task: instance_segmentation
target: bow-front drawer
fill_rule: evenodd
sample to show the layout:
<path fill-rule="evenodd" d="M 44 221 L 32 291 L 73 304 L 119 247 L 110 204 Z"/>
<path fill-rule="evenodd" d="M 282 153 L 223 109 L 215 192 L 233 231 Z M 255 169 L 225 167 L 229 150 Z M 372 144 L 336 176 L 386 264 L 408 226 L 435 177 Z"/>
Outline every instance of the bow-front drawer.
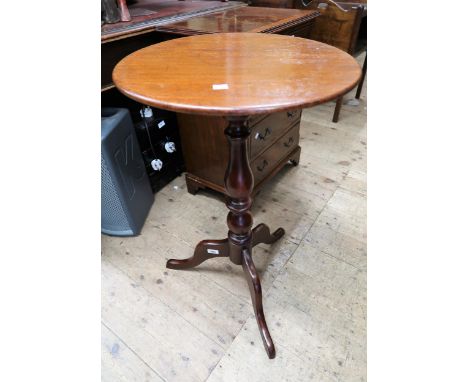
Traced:
<path fill-rule="evenodd" d="M 251 162 L 251 166 L 254 177 L 256 183 L 260 182 L 265 176 L 269 174 L 276 165 L 279 162 L 289 153 L 298 146 L 299 140 L 299 128 L 300 124 L 298 123 L 288 131 L 280 138 L 267 150 L 257 158 Z"/>
<path fill-rule="evenodd" d="M 250 142 L 250 158 L 254 159 L 266 149 L 275 142 L 277 138 L 284 134 L 289 128 L 300 120 L 301 114 L 301 110 L 294 110 L 296 111 L 281 112 L 268 115 L 266 118 L 262 119 L 259 123 L 252 127 Z"/>

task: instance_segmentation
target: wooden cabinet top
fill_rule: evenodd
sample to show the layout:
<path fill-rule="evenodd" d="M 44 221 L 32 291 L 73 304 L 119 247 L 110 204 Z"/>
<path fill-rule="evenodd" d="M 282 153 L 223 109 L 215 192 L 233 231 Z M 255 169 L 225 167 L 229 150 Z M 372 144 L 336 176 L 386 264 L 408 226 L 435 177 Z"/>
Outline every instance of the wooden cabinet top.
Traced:
<path fill-rule="evenodd" d="M 120 22 L 113 24 L 106 24 L 101 27 L 101 42 L 104 43 L 118 39 L 124 38 L 138 34 L 147 33 L 155 30 L 155 27 L 194 16 L 213 13 L 228 9 L 246 7 L 247 4 L 237 1 L 231 1 L 227 2 L 219 1 L 210 1 L 188 0 L 184 1 L 172 0 L 138 0 L 128 6 L 129 11 L 132 18 L 131 22 Z"/>
<path fill-rule="evenodd" d="M 242 8 L 231 9 L 205 15 L 193 17 L 180 21 L 163 25 L 156 28 L 157 31 L 173 33 L 183 35 L 188 35 L 210 33 L 253 32 L 274 33 L 306 22 L 320 15 L 319 11 L 309 11 L 293 9 L 268 8 L 256 7 L 240 7 Z"/>
<path fill-rule="evenodd" d="M 247 115 L 302 108 L 311 106 L 334 99 L 352 89 L 360 79 L 361 69 L 355 59 L 348 54 L 334 47 L 311 40 L 274 34 L 252 33 L 221 33 L 192 36 L 167 41 L 144 48 L 129 55 L 119 62 L 113 72 L 113 80 L 117 88 L 127 96 L 141 103 L 178 112 L 211 115 Z"/>

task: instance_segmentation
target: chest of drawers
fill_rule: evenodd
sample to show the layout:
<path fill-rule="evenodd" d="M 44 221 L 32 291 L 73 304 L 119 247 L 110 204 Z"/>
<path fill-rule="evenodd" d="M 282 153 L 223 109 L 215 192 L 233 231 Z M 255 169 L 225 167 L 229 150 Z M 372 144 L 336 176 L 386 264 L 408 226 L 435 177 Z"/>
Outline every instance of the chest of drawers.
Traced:
<path fill-rule="evenodd" d="M 194 195 L 200 188 L 209 188 L 226 194 L 224 186 L 224 176 L 228 161 L 229 150 L 227 141 L 224 135 L 224 130 L 227 126 L 227 121 L 219 117 L 201 116 L 178 114 L 178 123 L 184 157 L 187 171 L 186 176 L 187 190 Z M 254 177 L 254 194 L 258 192 L 266 181 L 272 177 L 284 166 L 289 162 L 296 165 L 299 161 L 300 155 L 299 134 L 301 111 L 281 112 L 271 114 L 252 117 L 249 122 L 252 130 L 248 147 L 250 163 Z"/>

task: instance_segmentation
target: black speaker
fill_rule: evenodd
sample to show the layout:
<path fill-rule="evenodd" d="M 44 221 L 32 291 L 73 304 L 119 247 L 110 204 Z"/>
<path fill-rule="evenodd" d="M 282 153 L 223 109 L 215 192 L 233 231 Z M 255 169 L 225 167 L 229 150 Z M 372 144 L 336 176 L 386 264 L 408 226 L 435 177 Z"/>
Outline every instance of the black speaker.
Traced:
<path fill-rule="evenodd" d="M 132 236 L 140 233 L 153 202 L 154 197 L 145 167 L 131 118 L 128 110 L 119 108 L 102 108 L 101 113 L 101 232 L 111 235 L 122 236 Z"/>

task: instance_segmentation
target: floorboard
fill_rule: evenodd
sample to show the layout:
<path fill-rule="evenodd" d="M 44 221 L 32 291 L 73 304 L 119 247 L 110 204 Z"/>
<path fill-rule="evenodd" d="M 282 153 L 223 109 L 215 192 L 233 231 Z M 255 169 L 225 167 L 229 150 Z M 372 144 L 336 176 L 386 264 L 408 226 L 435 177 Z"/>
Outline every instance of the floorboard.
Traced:
<path fill-rule="evenodd" d="M 225 221 L 227 212 L 222 196 L 203 191 L 194 196 L 187 192 L 183 176 L 176 179 L 155 195 L 155 201 L 141 235 L 130 238 L 102 236 L 102 381 L 295 381 L 331 381 L 360 382 L 366 380 L 366 283 L 367 258 L 366 211 L 367 183 L 366 85 L 365 81 L 359 106 L 343 105 L 339 123 L 331 123 L 334 102 L 304 110 L 301 128 L 301 161 L 297 167 L 287 166 L 268 183 L 256 198 L 253 206 L 254 224 L 264 222 L 274 229 L 280 224 L 286 231 L 285 238 L 271 246 L 262 244 L 254 249 L 253 258 L 262 279 L 266 317 L 277 351 L 276 359 L 270 361 L 265 353 L 253 313 L 248 289 L 241 267 L 234 266 L 225 258 L 216 259 L 188 272 L 165 269 L 166 259 L 190 257 L 197 241 L 208 238 L 224 238 L 226 234 Z M 354 91 L 345 96 L 345 101 L 354 97 Z"/>

